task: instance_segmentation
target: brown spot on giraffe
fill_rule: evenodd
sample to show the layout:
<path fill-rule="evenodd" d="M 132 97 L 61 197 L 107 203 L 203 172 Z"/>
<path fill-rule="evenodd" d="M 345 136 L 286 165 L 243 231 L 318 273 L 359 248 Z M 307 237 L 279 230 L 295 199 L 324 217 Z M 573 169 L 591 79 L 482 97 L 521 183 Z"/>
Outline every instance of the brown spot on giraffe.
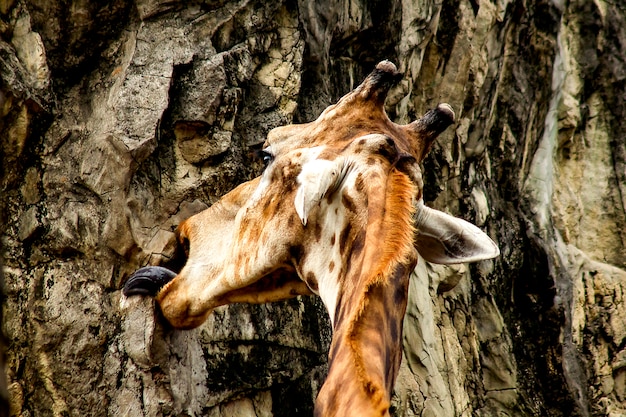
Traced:
<path fill-rule="evenodd" d="M 314 226 L 314 231 L 315 241 L 318 242 L 321 240 L 322 232 L 322 227 L 320 223 L 318 222 L 316 222 Z"/>
<path fill-rule="evenodd" d="M 333 325 L 333 336 L 329 353 L 329 373 L 316 401 L 315 416 L 388 416 L 391 393 L 401 359 L 402 319 L 405 314 L 409 276 L 417 261 L 417 250 L 427 260 L 440 263 L 468 262 L 495 257 L 499 252 L 495 243 L 475 226 L 423 205 L 420 163 L 439 134 L 455 120 L 451 107 L 443 103 L 409 125 L 398 125 L 389 120 L 384 110 L 384 101 L 389 90 L 401 77 L 392 63 L 383 60 L 357 88 L 323 111 L 316 121 L 274 128 L 268 135 L 263 152 L 273 158 L 261 176 L 236 188 L 208 209 L 182 222 L 178 229 L 179 240 L 189 242 L 188 261 L 178 274 L 158 266 L 144 267 L 134 273 L 124 285 L 124 295 L 154 295 L 165 319 L 176 328 L 193 328 L 201 324 L 216 306 L 236 302 L 267 302 L 314 293 L 320 296 L 327 309 Z M 259 239 L 262 229 L 268 234 Z"/>
<path fill-rule="evenodd" d="M 318 287 L 317 280 L 314 273 L 310 271 L 306 274 L 305 279 L 305 281 L 309 287 L 312 291 L 318 291 Z"/>
<path fill-rule="evenodd" d="M 343 255 L 346 251 L 348 248 L 349 239 L 352 229 L 352 225 L 348 224 L 341 230 L 339 237 L 339 241 L 340 253 Z"/>
<path fill-rule="evenodd" d="M 362 173 L 359 173 L 357 176 L 355 183 L 355 187 L 358 193 L 360 194 L 364 191 L 365 187 L 365 185 Z"/>
<path fill-rule="evenodd" d="M 347 190 L 344 190 L 341 197 L 342 199 L 342 203 L 346 210 L 353 213 L 357 211 L 356 207 L 357 207 L 353 199 L 350 195 Z"/>
<path fill-rule="evenodd" d="M 297 215 L 293 214 L 287 217 L 287 227 L 288 229 L 292 229 L 297 223 L 298 222 Z"/>

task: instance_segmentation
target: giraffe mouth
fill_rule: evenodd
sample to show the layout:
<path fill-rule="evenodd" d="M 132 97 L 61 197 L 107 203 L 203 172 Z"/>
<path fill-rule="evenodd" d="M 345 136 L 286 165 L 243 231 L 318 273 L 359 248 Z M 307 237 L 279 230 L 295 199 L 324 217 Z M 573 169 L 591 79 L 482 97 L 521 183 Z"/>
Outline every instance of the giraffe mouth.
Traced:
<path fill-rule="evenodd" d="M 292 268 L 285 267 L 276 270 L 251 285 L 224 294 L 216 300 L 216 305 L 245 302 L 252 303 L 261 303 L 271 301 L 277 297 L 284 298 L 299 295 L 309 295 L 313 294 L 305 282 L 300 279 Z M 156 296 L 161 289 L 176 277 L 177 273 L 161 266 L 146 266 L 134 272 L 126 282 L 122 290 L 123 295 L 127 297 L 135 295 Z"/>

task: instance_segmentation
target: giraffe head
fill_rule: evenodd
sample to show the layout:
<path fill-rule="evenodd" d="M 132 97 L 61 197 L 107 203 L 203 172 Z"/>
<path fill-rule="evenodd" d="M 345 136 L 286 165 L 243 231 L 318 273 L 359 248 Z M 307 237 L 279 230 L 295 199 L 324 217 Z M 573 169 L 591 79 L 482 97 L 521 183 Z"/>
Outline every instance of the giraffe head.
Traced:
<path fill-rule="evenodd" d="M 187 263 L 178 274 L 160 267 L 151 266 L 140 269 L 126 282 L 124 295 L 154 294 L 166 319 L 175 327 L 190 328 L 200 325 L 216 306 L 236 302 L 267 302 L 305 294 L 319 294 L 327 308 L 334 328 L 329 376 L 338 384 L 350 385 L 352 380 L 358 381 L 354 397 L 367 396 L 374 400 L 359 405 L 342 403 L 333 384 L 326 382 L 315 410 L 325 415 L 332 410 L 345 415 L 349 409 L 357 415 L 384 414 L 400 357 L 401 322 L 405 309 L 409 273 L 416 264 L 418 251 L 427 260 L 439 263 L 460 263 L 495 257 L 500 253 L 492 240 L 475 226 L 427 207 L 422 202 L 422 178 L 419 166 L 437 136 L 454 121 L 454 113 L 449 105 L 441 104 L 413 123 L 398 125 L 389 120 L 384 110 L 384 101 L 389 90 L 401 77 L 392 63 L 383 60 L 357 88 L 329 107 L 314 122 L 276 128 L 269 133 L 262 154 L 267 167 L 261 176 L 236 188 L 211 207 L 181 223 L 178 230 L 179 239 L 188 249 Z M 386 357 L 382 364 L 361 360 L 367 352 Z M 351 368 L 349 372 L 332 371 L 343 367 Z"/>

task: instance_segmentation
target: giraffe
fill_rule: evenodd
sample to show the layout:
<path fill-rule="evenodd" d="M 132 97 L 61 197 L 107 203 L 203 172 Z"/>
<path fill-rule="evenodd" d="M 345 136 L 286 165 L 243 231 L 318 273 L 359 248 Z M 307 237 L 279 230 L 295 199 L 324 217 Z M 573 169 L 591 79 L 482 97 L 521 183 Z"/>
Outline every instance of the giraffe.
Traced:
<path fill-rule="evenodd" d="M 315 402 L 315 416 L 389 416 L 390 398 L 401 360 L 402 323 L 406 308 L 409 277 L 420 255 L 428 261 L 445 264 L 477 261 L 499 256 L 498 246 L 475 225 L 423 205 L 420 164 L 436 137 L 454 122 L 455 114 L 448 104 L 440 104 L 409 125 L 397 125 L 385 113 L 384 104 L 388 90 L 402 78 L 393 63 L 382 60 L 357 88 L 323 111 L 314 122 L 277 127 L 268 133 L 262 154 L 266 167 L 262 175 L 235 188 L 206 210 L 180 223 L 177 233 L 180 244 L 187 249 L 187 262 L 179 273 L 157 266 L 147 266 L 136 271 L 127 281 L 123 290 L 124 296 L 143 295 L 154 296 L 166 320 L 176 328 L 188 329 L 200 326 L 215 307 L 231 303 L 264 303 L 312 293 L 320 296 L 328 312 L 333 330 L 329 354 L 329 372 Z"/>

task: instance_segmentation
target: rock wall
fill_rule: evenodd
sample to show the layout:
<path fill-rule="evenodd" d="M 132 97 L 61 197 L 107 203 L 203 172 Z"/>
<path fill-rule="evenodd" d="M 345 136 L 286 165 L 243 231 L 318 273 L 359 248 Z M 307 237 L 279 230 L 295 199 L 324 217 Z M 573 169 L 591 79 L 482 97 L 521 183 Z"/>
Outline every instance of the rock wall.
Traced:
<path fill-rule="evenodd" d="M 5 417 L 9 415 L 9 401 L 6 376 L 4 371 L 5 367 L 6 340 L 2 331 L 0 329 L 0 369 L 3 369 L 0 373 L 0 417 Z M 0 256 L 0 302 L 3 306 L 5 301 L 2 261 Z M 0 323 L 3 323 L 3 309 L 0 308 Z M 3 225 L 0 221 L 0 227 Z M 1 241 L 0 243 L 0 251 L 1 249 Z"/>
<path fill-rule="evenodd" d="M 7 227 L 3 237 L 6 300 L 3 304 L 3 329 L 9 340 L 6 368 L 12 415 L 17 416 L 278 416 L 311 415 L 313 401 L 324 378 L 330 329 L 323 307 L 313 296 L 260 306 L 236 305 L 219 309 L 202 328 L 192 331 L 172 331 L 154 312 L 152 301 L 136 299 L 120 304 L 120 286 L 138 265 L 175 263 L 174 227 L 182 220 L 208 206 L 238 183 L 256 176 L 261 168 L 252 155 L 270 129 L 285 123 L 308 121 L 355 85 L 382 59 L 392 59 L 405 75 L 387 101 L 389 115 L 404 124 L 444 100 L 457 112 L 457 124 L 442 135 L 424 165 L 427 204 L 476 222 L 500 244 L 501 258 L 476 264 L 445 267 L 420 262 L 412 280 L 405 324 L 404 360 L 393 401 L 395 416 L 616 416 L 626 414 L 626 141 L 622 138 L 626 128 L 626 13 L 621 2 L 602 0 L 383 1 L 377 0 L 194 1 L 124 0 L 93 2 L 46 0 L 0 0 L 0 133 L 1 215 Z"/>

